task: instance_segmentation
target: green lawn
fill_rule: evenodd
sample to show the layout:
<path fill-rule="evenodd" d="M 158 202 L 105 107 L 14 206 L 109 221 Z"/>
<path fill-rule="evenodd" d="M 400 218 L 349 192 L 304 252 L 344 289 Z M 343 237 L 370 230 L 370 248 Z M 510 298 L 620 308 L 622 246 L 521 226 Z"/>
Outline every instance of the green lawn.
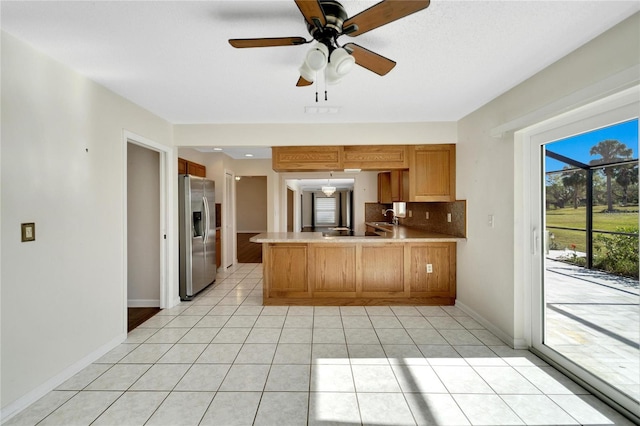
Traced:
<path fill-rule="evenodd" d="M 602 213 L 606 208 L 606 206 L 594 206 L 593 227 L 596 230 L 614 231 L 619 227 L 625 227 L 638 226 L 638 206 L 626 207 L 616 207 L 616 209 L 626 211 L 629 213 Z M 586 207 L 580 207 L 576 209 L 569 207 L 569 208 L 546 210 L 546 222 L 547 226 L 558 226 L 584 229 L 586 226 Z M 572 244 L 576 246 L 575 249 L 582 252 L 586 251 L 586 239 L 585 232 L 553 229 L 549 229 L 549 232 L 553 233 L 554 237 L 553 241 L 559 249 L 572 248 Z"/>

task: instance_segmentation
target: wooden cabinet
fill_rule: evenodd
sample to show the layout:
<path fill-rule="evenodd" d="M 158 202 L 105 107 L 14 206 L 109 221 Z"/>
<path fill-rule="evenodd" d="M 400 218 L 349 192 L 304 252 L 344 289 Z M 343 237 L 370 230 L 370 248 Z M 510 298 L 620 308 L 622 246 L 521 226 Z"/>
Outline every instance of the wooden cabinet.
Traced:
<path fill-rule="evenodd" d="M 338 146 L 298 146 L 294 147 L 272 147 L 272 167 L 274 171 L 279 172 L 304 171 L 326 171 L 339 170 L 343 169 L 342 162 L 342 147 Z"/>
<path fill-rule="evenodd" d="M 409 201 L 455 201 L 455 144 L 440 144 L 438 145 L 420 145 L 410 146 L 409 153 Z"/>
<path fill-rule="evenodd" d="M 178 174 L 187 174 L 200 177 L 206 177 L 206 166 L 180 158 L 178 158 Z"/>
<path fill-rule="evenodd" d="M 367 243 L 353 242 L 337 242 L 301 243 L 277 242 L 263 243 L 264 293 L 263 304 L 268 305 L 379 305 L 408 304 L 451 305 L 455 304 L 456 288 L 456 243 L 445 241 L 402 243 L 398 242 L 372 242 Z"/>
<path fill-rule="evenodd" d="M 293 298 L 310 296 L 307 273 L 307 253 L 308 249 L 307 244 L 270 244 L 263 245 L 263 267 L 270 272 L 264 275 L 264 298 L 285 297 Z"/>
<path fill-rule="evenodd" d="M 309 252 L 309 274 L 310 286 L 314 294 L 324 297 L 354 297 L 356 290 L 356 244 L 324 244 L 322 245 L 311 245 Z"/>
<path fill-rule="evenodd" d="M 408 165 L 407 146 L 403 145 L 360 145 L 356 146 L 343 146 L 343 164 L 342 168 L 351 169 L 373 170 L 406 169 Z"/>
<path fill-rule="evenodd" d="M 378 203 L 392 203 L 391 192 L 391 176 L 390 172 L 382 172 L 378 174 Z"/>
<path fill-rule="evenodd" d="M 217 227 L 216 232 L 215 244 L 216 256 L 216 266 L 218 269 L 221 265 L 221 256 L 222 252 L 221 243 L 221 229 Z"/>
<path fill-rule="evenodd" d="M 378 203 L 390 203 L 400 201 L 409 201 L 409 170 L 393 170 L 389 172 L 382 172 L 378 174 Z"/>
<path fill-rule="evenodd" d="M 180 158 L 178 158 L 178 174 L 187 174 L 187 160 Z"/>
<path fill-rule="evenodd" d="M 408 279 L 410 283 L 410 291 L 413 296 L 432 297 L 451 298 L 455 297 L 456 267 L 456 244 L 451 242 L 435 243 L 421 244 L 417 243 L 408 245 L 407 266 L 409 273 Z"/>
<path fill-rule="evenodd" d="M 360 296 L 365 297 L 402 297 L 410 295 L 407 287 L 405 292 L 404 273 L 404 246 L 400 244 L 395 244 L 391 243 L 382 245 L 366 245 L 362 247 L 360 263 L 362 273 L 361 280 L 361 291 Z"/>

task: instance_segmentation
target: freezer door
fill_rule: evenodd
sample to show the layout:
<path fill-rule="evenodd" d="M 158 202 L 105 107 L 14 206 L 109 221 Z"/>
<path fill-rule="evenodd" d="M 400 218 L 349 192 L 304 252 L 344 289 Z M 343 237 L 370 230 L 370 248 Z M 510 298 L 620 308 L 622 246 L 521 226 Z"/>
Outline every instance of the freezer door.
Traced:
<path fill-rule="evenodd" d="M 204 195 L 203 188 L 203 180 L 198 178 L 190 177 L 190 194 L 189 201 L 190 209 L 189 216 L 191 220 L 191 257 L 192 261 L 191 270 L 192 277 L 191 282 L 187 282 L 187 296 L 192 296 L 206 285 L 204 240 L 206 229 L 206 214 L 203 199 Z"/>
<path fill-rule="evenodd" d="M 215 186 L 213 181 L 209 180 L 204 180 L 204 202 L 205 210 L 207 215 L 205 239 L 204 242 L 204 272 L 206 279 L 206 286 L 216 279 L 216 257 L 215 246 L 216 234 L 215 201 Z"/>

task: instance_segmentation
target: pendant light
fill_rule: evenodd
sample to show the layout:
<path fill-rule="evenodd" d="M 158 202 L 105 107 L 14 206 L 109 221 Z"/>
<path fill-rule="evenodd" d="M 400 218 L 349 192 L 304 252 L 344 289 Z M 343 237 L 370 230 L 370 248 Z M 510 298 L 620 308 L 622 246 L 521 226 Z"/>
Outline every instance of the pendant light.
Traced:
<path fill-rule="evenodd" d="M 326 195 L 324 196 L 329 197 L 335 193 L 336 189 L 336 187 L 335 186 L 331 186 L 330 179 L 329 177 L 328 182 L 329 183 L 325 186 L 322 186 L 321 191 Z M 330 172 L 330 177 L 332 177 L 332 172 Z"/>

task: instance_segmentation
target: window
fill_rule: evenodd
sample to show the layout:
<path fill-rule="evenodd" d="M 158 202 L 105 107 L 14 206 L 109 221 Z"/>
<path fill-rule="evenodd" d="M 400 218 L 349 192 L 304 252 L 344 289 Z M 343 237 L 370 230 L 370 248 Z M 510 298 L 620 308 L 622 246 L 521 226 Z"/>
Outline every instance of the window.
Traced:
<path fill-rule="evenodd" d="M 336 205 L 337 205 L 335 197 L 316 197 L 315 200 L 315 212 L 316 226 L 336 226 Z"/>

